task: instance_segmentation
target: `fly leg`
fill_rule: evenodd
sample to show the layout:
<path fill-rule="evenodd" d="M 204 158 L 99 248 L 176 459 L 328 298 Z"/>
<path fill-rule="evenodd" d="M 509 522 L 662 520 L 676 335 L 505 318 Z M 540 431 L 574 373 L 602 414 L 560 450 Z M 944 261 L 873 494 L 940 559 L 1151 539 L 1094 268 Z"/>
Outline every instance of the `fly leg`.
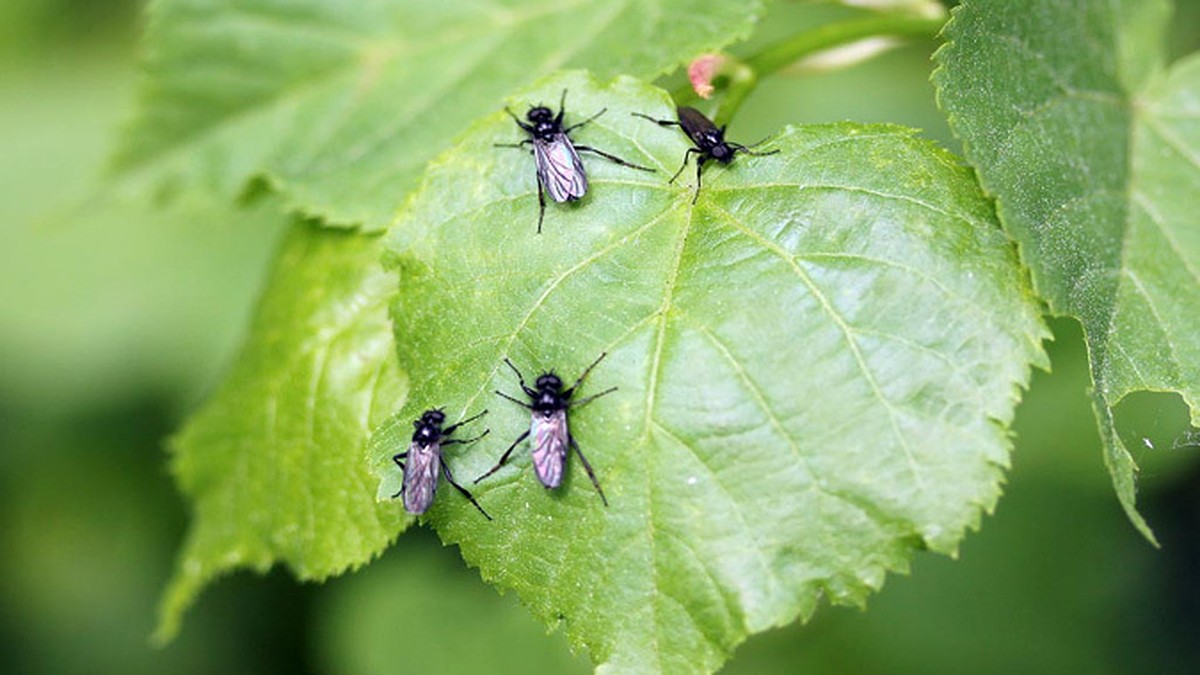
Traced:
<path fill-rule="evenodd" d="M 560 98 L 559 110 L 555 118 L 555 121 L 560 127 L 565 113 L 565 100 L 567 93 L 567 88 L 562 91 Z"/>
<path fill-rule="evenodd" d="M 657 124 L 664 127 L 677 126 L 682 128 L 682 124 L 678 121 L 674 120 L 662 120 L 654 118 L 642 113 L 630 112 L 632 116 L 644 118 Z"/>
<path fill-rule="evenodd" d="M 505 112 L 515 121 L 518 126 L 527 132 L 533 133 L 534 127 L 524 122 L 514 113 L 507 107 L 504 108 Z"/>
<path fill-rule="evenodd" d="M 600 496 L 605 507 L 609 505 L 605 495 L 591 466 L 572 436 L 569 436 L 569 441 L 570 447 L 574 449 L 579 458 L 583 464 L 588 475 L 595 488 Z"/>
<path fill-rule="evenodd" d="M 580 407 L 600 397 L 614 392 L 619 389 L 615 386 L 601 392 L 577 401 L 570 402 L 569 405 L 572 408 Z"/>
<path fill-rule="evenodd" d="M 469 491 L 456 482 L 447 464 L 443 461 L 442 468 L 445 477 L 450 484 L 455 488 L 465 497 L 491 522 L 492 518 L 480 505 Z"/>
<path fill-rule="evenodd" d="M 770 136 L 748 146 L 735 143 L 728 143 L 735 151 L 754 156 L 767 156 L 777 154 L 781 151 L 777 149 L 765 152 L 755 152 L 752 149 L 763 144 L 771 140 Z"/>
<path fill-rule="evenodd" d="M 624 166 L 638 170 L 650 172 L 655 172 L 653 168 L 643 166 L 632 163 L 622 159 L 616 156 L 594 148 L 589 146 L 581 145 L 574 145 L 576 151 L 590 152 L 605 158 L 619 165 Z"/>
<path fill-rule="evenodd" d="M 607 109 L 604 108 L 583 121 L 570 126 L 563 129 L 563 133 L 569 134 L 571 131 L 584 126 L 606 113 Z"/>
<path fill-rule="evenodd" d="M 490 429 L 486 429 L 484 432 L 472 438 L 460 440 L 458 439 L 443 439 L 440 443 L 442 447 L 455 444 L 470 444 L 476 442 L 486 436 L 490 433 Z"/>
<path fill-rule="evenodd" d="M 518 377 L 521 388 L 529 397 L 535 397 L 539 394 L 527 386 L 520 371 L 516 367 L 506 356 L 504 361 L 513 371 Z M 508 397 L 501 392 L 496 392 L 506 397 Z M 524 405 L 526 404 L 522 403 L 520 404 Z"/>
<path fill-rule="evenodd" d="M 405 463 L 402 460 L 408 457 L 408 451 L 400 453 L 393 456 L 393 462 L 400 467 L 402 471 L 406 471 Z M 404 490 L 403 482 L 401 488 L 397 493 L 392 495 L 393 500 L 394 499 L 401 496 Z"/>
<path fill-rule="evenodd" d="M 702 155 L 696 159 L 696 189 L 693 197 L 692 204 L 696 204 L 702 183 L 702 167 L 707 156 Z"/>
<path fill-rule="evenodd" d="M 602 352 L 597 359 L 588 366 L 577 379 L 573 385 L 563 393 L 564 398 L 569 398 L 576 388 L 581 384 L 584 379 L 594 368 L 597 365 L 606 357 L 607 352 Z"/>
<path fill-rule="evenodd" d="M 679 168 L 667 183 L 673 184 L 685 168 L 692 154 L 703 154 L 702 150 L 693 147 L 688 149 L 685 153 L 685 156 Z M 702 160 L 698 159 L 697 163 L 698 167 Z"/>
<path fill-rule="evenodd" d="M 545 209 L 546 208 L 543 183 L 540 174 L 537 178 L 539 209 L 539 214 L 537 228 L 537 233 L 541 235 Z"/>
<path fill-rule="evenodd" d="M 445 428 L 442 432 L 442 436 L 449 436 L 454 430 L 487 414 L 488 410 L 485 409 L 484 411 L 450 426 Z"/>
<path fill-rule="evenodd" d="M 530 410 L 533 410 L 533 406 L 525 402 L 519 400 L 505 393 L 495 389 L 494 393 L 504 398 Z M 535 393 L 531 395 L 537 395 Z"/>
<path fill-rule="evenodd" d="M 503 466 L 510 456 L 515 447 L 530 435 L 530 430 L 525 430 L 509 447 L 504 453 L 496 465 L 484 474 L 475 479 L 472 483 L 477 484 L 485 478 L 493 474 Z"/>

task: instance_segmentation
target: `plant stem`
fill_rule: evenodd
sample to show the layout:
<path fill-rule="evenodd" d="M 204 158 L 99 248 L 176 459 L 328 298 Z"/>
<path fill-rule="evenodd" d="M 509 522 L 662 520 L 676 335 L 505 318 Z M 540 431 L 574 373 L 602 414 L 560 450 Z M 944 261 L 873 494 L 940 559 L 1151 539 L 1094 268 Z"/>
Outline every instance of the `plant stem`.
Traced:
<path fill-rule="evenodd" d="M 775 73 L 807 56 L 872 37 L 934 37 L 946 21 L 946 16 L 927 17 L 901 14 L 886 14 L 853 19 L 830 24 L 802 32 L 745 59 L 737 65 L 739 72 L 731 81 L 713 118 L 720 124 L 727 122 L 764 77 Z M 688 86 L 672 93 L 677 101 L 693 93 Z"/>

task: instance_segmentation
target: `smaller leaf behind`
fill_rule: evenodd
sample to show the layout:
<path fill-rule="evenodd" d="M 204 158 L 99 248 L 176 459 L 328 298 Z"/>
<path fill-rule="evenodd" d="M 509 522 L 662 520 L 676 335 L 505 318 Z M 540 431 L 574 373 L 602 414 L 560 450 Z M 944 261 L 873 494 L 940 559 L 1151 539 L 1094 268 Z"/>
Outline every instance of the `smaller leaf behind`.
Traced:
<path fill-rule="evenodd" d="M 1133 391 L 1176 391 L 1188 403 L 1192 425 L 1200 425 L 1200 222 L 1195 205 L 1200 194 L 1200 56 L 1193 55 L 1164 72 L 1163 43 L 1171 5 L 1165 0 L 1115 0 L 1099 3 L 1032 0 L 1022 3 L 967 1 L 958 7 L 945 31 L 948 43 L 936 54 L 940 65 L 934 76 L 941 104 L 979 174 L 982 187 L 995 196 L 1002 222 L 1018 243 L 1036 287 L 1054 314 L 1078 318 L 1085 332 L 1093 381 L 1093 401 L 1108 466 L 1119 500 L 1134 525 L 1153 543 L 1154 535 L 1136 507 L 1136 463 L 1117 432 L 1112 409 Z"/>
<path fill-rule="evenodd" d="M 635 111 L 670 119 L 675 112 L 662 92 L 629 78 L 603 83 L 569 72 L 517 94 L 513 108 L 553 101 L 568 88 L 567 125 L 606 107 L 608 113 L 573 133 L 575 140 L 658 170 L 648 175 L 585 154 L 592 189 L 580 203 L 548 204 L 544 234 L 536 235 L 537 202 L 533 160 L 527 152 L 493 146 L 522 136 L 502 111 L 482 119 L 427 172 L 424 185 L 387 236 L 387 254 L 402 280 L 392 313 L 402 367 L 413 377 L 409 406 L 372 436 L 370 451 L 382 498 L 394 490 L 400 474 L 388 461 L 407 442 L 408 422 L 424 405 L 445 404 L 452 417 L 488 407 L 491 436 L 448 459 L 461 480 L 481 475 L 530 422 L 529 412 L 490 393 L 495 389 L 520 395 L 515 377 L 501 362 L 508 355 L 532 378 L 552 368 L 568 384 L 601 352 L 609 352 L 578 393 L 581 397 L 618 385 L 619 391 L 571 412 L 569 425 L 610 498 L 606 509 L 573 456 L 562 489 L 546 491 L 531 473 L 528 447 L 519 446 L 508 466 L 474 488 L 496 520 L 486 523 L 460 496 L 444 493 L 427 516 L 440 535 L 499 588 L 513 588 L 542 622 L 558 625 L 606 671 L 704 672 L 716 669 L 746 636 L 811 615 L 822 595 L 837 603 L 860 604 L 920 548 L 952 554 L 963 536 L 995 504 L 1011 444 L 1005 428 L 1031 364 L 1046 364 L 1040 343 L 1047 334 L 1014 252 L 969 172 L 948 154 L 899 127 L 844 124 L 789 128 L 760 148 L 780 153 L 707 166 L 699 201 L 693 206 L 694 171 L 667 185 L 689 145 L 681 132 L 628 116 Z"/>
<path fill-rule="evenodd" d="M 713 2 L 706 0 L 465 0 L 345 2 L 341 0 L 157 0 L 151 4 L 147 38 L 147 72 L 138 112 L 115 159 L 115 184 L 126 190 L 168 193 L 180 186 L 201 186 L 235 196 L 250 179 L 264 175 L 293 211 L 339 226 L 382 230 L 421 177 L 425 165 L 485 109 L 493 107 L 506 92 L 565 66 L 652 77 L 667 72 L 698 53 L 721 48 L 748 35 L 761 9 L 761 1 Z"/>
<path fill-rule="evenodd" d="M 243 349 L 220 389 L 171 442 L 173 473 L 193 506 L 193 519 L 174 574 L 164 595 L 156 639 L 166 641 L 177 632 L 182 614 L 202 588 L 217 575 L 243 567 L 263 572 L 276 562 L 284 562 L 300 579 L 321 579 L 366 563 L 412 521 L 393 506 L 373 501 L 372 480 L 362 464 L 362 445 L 370 429 L 404 401 L 408 385 L 396 363 L 386 306 L 395 291 L 395 280 L 378 266 L 379 237 L 323 229 L 311 223 L 297 222 L 281 248 Z"/>

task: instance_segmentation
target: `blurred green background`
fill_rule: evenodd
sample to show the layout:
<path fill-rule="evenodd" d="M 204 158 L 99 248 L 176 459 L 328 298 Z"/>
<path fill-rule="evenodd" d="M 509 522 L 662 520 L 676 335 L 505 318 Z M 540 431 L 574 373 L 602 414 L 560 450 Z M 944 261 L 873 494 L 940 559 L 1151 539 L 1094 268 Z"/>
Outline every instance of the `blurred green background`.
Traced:
<path fill-rule="evenodd" d="M 147 647 L 156 603 L 186 525 L 186 509 L 167 475 L 162 441 L 215 384 L 236 346 L 280 230 L 279 217 L 185 195 L 164 209 L 97 198 L 91 189 L 133 100 L 140 7 L 129 0 L 4 0 L 0 5 L 0 497 L 0 671 L 7 673 L 429 673 L 588 672 L 586 657 L 570 654 L 562 634 L 549 635 L 509 597 L 500 597 L 427 530 L 416 531 L 363 571 L 318 586 L 297 584 L 284 573 L 234 575 L 205 593 L 176 641 L 161 651 Z M 911 575 L 892 577 L 867 610 L 823 607 L 809 626 L 794 625 L 752 638 L 737 652 L 726 672 L 1037 673 L 1200 672 L 1200 449 L 1171 447 L 1186 429 L 1185 409 L 1177 396 L 1140 394 L 1117 410 L 1121 430 L 1143 466 L 1141 504 L 1164 547 L 1156 551 L 1136 534 L 1118 507 L 1104 467 L 1086 394 L 1087 368 L 1076 323 L 1055 321 L 1052 374 L 1038 373 L 1017 417 L 1013 469 L 999 509 L 963 544 L 959 560 L 918 554 Z M 927 80 L 933 41 L 910 45 L 845 71 L 772 78 L 751 97 L 733 128 L 735 137 L 758 138 L 786 123 L 848 119 L 905 123 L 956 150 Z M 842 10 L 778 2 L 756 45 Z M 1200 47 L 1200 1 L 1179 5 L 1170 51 L 1176 57 Z"/>

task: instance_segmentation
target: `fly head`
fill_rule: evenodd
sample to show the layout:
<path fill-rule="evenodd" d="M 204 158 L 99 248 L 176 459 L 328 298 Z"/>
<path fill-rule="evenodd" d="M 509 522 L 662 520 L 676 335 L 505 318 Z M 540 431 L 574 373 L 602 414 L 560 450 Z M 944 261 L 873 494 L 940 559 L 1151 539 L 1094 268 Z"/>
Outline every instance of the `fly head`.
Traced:
<path fill-rule="evenodd" d="M 413 422 L 415 430 L 411 441 L 426 445 L 440 440 L 442 431 L 441 426 L 445 420 L 444 412 L 434 409 L 425 411 L 421 418 Z"/>
<path fill-rule="evenodd" d="M 713 145 L 707 150 L 706 154 L 713 159 L 725 164 L 729 164 L 733 160 L 736 150 L 722 140 Z"/>
<path fill-rule="evenodd" d="M 537 106 L 530 109 L 526 116 L 532 127 L 532 133 L 534 137 L 544 141 L 553 141 L 562 133 L 562 125 L 551 109 L 544 106 Z"/>
<path fill-rule="evenodd" d="M 538 377 L 536 381 L 536 389 L 540 392 L 550 391 L 555 392 L 559 392 L 562 387 L 562 382 L 560 378 L 553 373 L 545 373 Z"/>

